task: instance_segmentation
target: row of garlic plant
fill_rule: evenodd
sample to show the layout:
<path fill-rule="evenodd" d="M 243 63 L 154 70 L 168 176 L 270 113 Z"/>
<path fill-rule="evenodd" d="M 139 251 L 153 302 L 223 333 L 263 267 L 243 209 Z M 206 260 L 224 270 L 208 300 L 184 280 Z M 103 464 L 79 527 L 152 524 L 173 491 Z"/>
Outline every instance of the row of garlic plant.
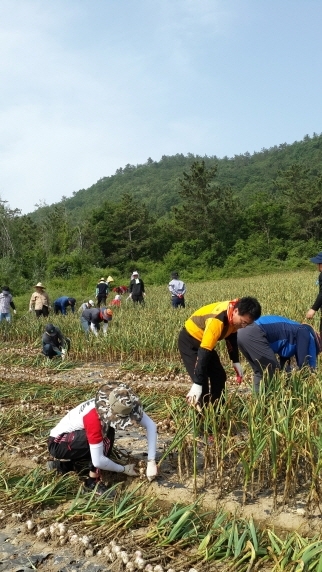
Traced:
<path fill-rule="evenodd" d="M 224 400 L 216 405 L 203 408 L 201 414 L 193 410 L 187 411 L 184 400 L 173 398 L 168 403 L 169 412 L 177 429 L 176 434 L 164 457 L 176 452 L 179 477 L 184 478 L 193 476 L 195 485 L 195 492 L 198 492 L 197 476 L 203 475 L 202 486 L 214 486 L 220 495 L 243 487 L 243 503 L 255 498 L 258 491 L 272 491 L 274 509 L 279 503 L 286 504 L 300 491 L 308 489 L 308 508 L 322 501 L 321 480 L 322 458 L 322 386 L 320 376 L 306 371 L 292 373 L 292 377 L 276 376 L 268 386 L 263 385 L 260 395 L 239 393 L 237 389 L 228 391 Z"/>
<path fill-rule="evenodd" d="M 256 296 L 261 303 L 264 314 L 281 314 L 296 320 L 303 321 L 306 312 L 315 296 L 314 275 L 310 272 L 271 275 L 269 280 L 262 276 L 247 278 L 188 284 L 187 306 L 184 310 L 172 311 L 166 287 L 149 286 L 145 307 L 135 307 L 130 301 L 115 309 L 113 319 L 110 325 L 108 335 L 95 338 L 92 334 L 87 342 L 81 327 L 78 313 L 64 317 L 51 315 L 48 320 L 38 319 L 32 314 L 19 312 L 10 325 L 4 322 L 0 323 L 0 341 L 6 348 L 6 352 L 1 352 L 0 363 L 21 362 L 38 366 L 42 363 L 37 353 L 41 348 L 40 340 L 46 321 L 50 320 L 60 327 L 72 341 L 70 361 L 105 361 L 131 360 L 138 361 L 153 360 L 161 363 L 165 360 L 174 360 L 179 362 L 177 347 L 177 339 L 179 331 L 187 317 L 200 306 L 218 300 L 224 300 L 246 295 Z M 228 362 L 224 351 L 223 358 Z"/>
<path fill-rule="evenodd" d="M 101 556 L 109 563 L 119 560 L 120 569 L 130 572 L 141 570 L 148 572 L 193 571 L 206 570 L 206 564 L 213 562 L 222 562 L 224 572 L 244 572 L 254 570 L 266 565 L 273 572 L 288 570 L 295 572 L 310 571 L 322 572 L 322 540 L 317 537 L 310 539 L 303 538 L 296 532 L 280 537 L 271 529 L 259 530 L 251 519 L 239 519 L 221 510 L 217 512 L 201 510 L 201 497 L 189 505 L 174 505 L 167 514 L 163 514 L 147 491 L 142 494 L 142 484 L 129 490 L 118 490 L 120 486 L 115 486 L 116 497 L 95 497 L 93 493 L 82 494 L 74 476 L 56 477 L 52 474 L 44 473 L 38 468 L 22 478 L 15 475 L 4 478 L 3 469 L 0 473 L 0 495 L 4 508 L 0 512 L 0 517 L 4 523 L 6 517 L 19 522 L 27 533 L 35 535 L 39 541 L 53 541 L 59 546 L 69 543 L 81 550 L 86 557 Z M 124 541 L 127 530 L 144 525 L 149 524 L 149 533 L 137 537 L 135 550 Z M 63 511 L 55 511 L 55 520 L 50 523 L 39 508 L 64 503 Z M 66 510 L 66 500 L 75 497 Z M 21 512 L 11 512 L 18 508 Z"/>

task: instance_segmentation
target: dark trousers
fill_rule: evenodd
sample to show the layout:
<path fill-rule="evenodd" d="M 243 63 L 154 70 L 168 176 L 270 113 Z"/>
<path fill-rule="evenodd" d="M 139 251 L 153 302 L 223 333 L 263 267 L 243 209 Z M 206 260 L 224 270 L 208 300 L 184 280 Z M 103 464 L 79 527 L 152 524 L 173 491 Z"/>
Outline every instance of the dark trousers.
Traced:
<path fill-rule="evenodd" d="M 175 308 L 181 307 L 185 308 L 185 302 L 184 297 L 172 296 L 171 301 L 172 307 Z"/>
<path fill-rule="evenodd" d="M 225 387 L 226 377 L 226 373 L 221 363 L 218 355 L 216 351 L 212 349 L 208 364 L 208 368 L 207 372 L 208 378 L 204 383 L 202 387 L 202 394 L 201 398 L 204 404 L 216 402 L 214 401 L 220 398 Z M 188 333 L 184 327 L 179 333 L 178 346 L 180 354 L 187 371 L 194 383 L 195 377 L 195 370 L 200 342 Z"/>
<path fill-rule="evenodd" d="M 55 438 L 53 437 L 49 437 L 48 442 L 48 450 L 52 456 L 60 461 L 60 470 L 62 473 L 66 473 L 75 469 L 75 463 L 80 462 L 89 461 L 89 470 L 95 472 L 96 468 L 91 461 L 90 449 L 85 430 L 83 429 L 69 433 L 65 433 Z M 105 437 L 103 441 L 104 445 L 104 454 L 107 458 L 111 455 L 115 437 L 115 430 L 110 427 L 107 437 Z"/>
<path fill-rule="evenodd" d="M 39 318 L 41 316 L 48 317 L 49 313 L 49 309 L 48 306 L 43 306 L 41 310 L 35 310 L 36 317 Z"/>
<path fill-rule="evenodd" d="M 102 306 L 106 306 L 107 295 L 98 295 L 97 298 L 97 307 L 100 307 L 102 304 Z"/>
<path fill-rule="evenodd" d="M 132 300 L 135 304 L 136 303 L 144 304 L 144 299 L 143 294 L 138 295 L 132 294 Z"/>
<path fill-rule="evenodd" d="M 276 371 L 280 369 L 280 365 L 277 360 L 275 353 L 270 346 L 265 333 L 257 324 L 253 323 L 245 328 L 238 330 L 237 338 L 239 347 L 244 356 L 249 363 L 253 371 L 253 386 L 256 393 L 259 392 L 260 383 L 263 376 L 263 371 L 267 373 L 268 380 L 270 380 Z"/>

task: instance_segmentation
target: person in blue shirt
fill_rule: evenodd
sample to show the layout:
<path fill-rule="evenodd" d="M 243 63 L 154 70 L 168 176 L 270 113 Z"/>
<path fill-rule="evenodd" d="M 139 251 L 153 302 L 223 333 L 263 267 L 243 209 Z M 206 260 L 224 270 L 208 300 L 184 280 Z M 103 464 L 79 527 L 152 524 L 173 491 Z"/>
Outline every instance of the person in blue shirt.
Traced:
<path fill-rule="evenodd" d="M 54 301 L 53 307 L 54 309 L 54 313 L 57 314 L 61 313 L 62 315 L 66 315 L 67 313 L 67 309 L 70 305 L 72 313 L 74 313 L 75 309 L 76 299 L 71 297 L 63 296 Z"/>
<path fill-rule="evenodd" d="M 311 320 L 314 316 L 317 311 L 321 309 L 320 328 L 320 336 L 322 336 L 322 251 L 314 257 L 309 260 L 316 264 L 319 272 L 317 283 L 319 287 L 319 291 L 317 296 L 313 304 L 307 313 L 306 318 Z"/>
<path fill-rule="evenodd" d="M 284 369 L 286 363 L 294 356 L 300 369 L 306 365 L 313 369 L 317 366 L 317 357 L 321 350 L 321 339 L 319 335 L 310 325 L 297 322 L 282 316 L 271 315 L 261 316 L 261 317 L 248 327 L 237 332 L 238 347 L 250 365 L 253 371 L 253 377 L 254 391 L 258 394 L 263 374 L 266 370 L 268 380 L 270 380 L 276 371 Z"/>

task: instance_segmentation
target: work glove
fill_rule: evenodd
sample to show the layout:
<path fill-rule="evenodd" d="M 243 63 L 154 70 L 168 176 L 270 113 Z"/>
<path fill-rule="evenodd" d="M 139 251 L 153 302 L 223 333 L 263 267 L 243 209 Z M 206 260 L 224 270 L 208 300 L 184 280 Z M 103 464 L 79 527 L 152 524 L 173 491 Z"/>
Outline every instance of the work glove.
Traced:
<path fill-rule="evenodd" d="M 233 366 L 236 373 L 236 381 L 239 385 L 243 380 L 243 370 L 240 363 L 238 362 L 234 363 L 233 362 Z"/>
<path fill-rule="evenodd" d="M 139 473 L 134 469 L 135 465 L 136 464 L 128 464 L 130 465 L 125 465 L 124 469 L 124 473 L 128 476 L 137 477 L 139 476 Z"/>
<path fill-rule="evenodd" d="M 61 352 L 61 357 L 62 361 L 66 358 L 67 354 L 67 350 L 66 349 L 62 349 Z"/>
<path fill-rule="evenodd" d="M 15 309 L 14 308 L 13 312 L 15 315 L 17 313 Z"/>
<path fill-rule="evenodd" d="M 148 479 L 150 482 L 155 479 L 156 475 L 157 477 L 158 469 L 155 460 L 148 460 L 147 464 L 146 475 Z"/>
<path fill-rule="evenodd" d="M 200 398 L 202 393 L 202 386 L 198 384 L 194 383 L 193 384 L 191 388 L 186 397 L 186 399 L 189 405 L 196 405 Z"/>

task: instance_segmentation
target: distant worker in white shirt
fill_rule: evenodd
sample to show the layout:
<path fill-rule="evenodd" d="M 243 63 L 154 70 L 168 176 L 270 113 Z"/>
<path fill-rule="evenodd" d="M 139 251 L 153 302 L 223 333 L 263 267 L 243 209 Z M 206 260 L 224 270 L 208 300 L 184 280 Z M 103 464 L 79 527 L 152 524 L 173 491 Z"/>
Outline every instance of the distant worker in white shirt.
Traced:
<path fill-rule="evenodd" d="M 171 273 L 171 280 L 168 285 L 169 290 L 171 294 L 171 302 L 173 308 L 177 308 L 181 307 L 185 308 L 185 298 L 184 298 L 186 291 L 186 287 L 184 282 L 181 279 L 180 281 L 178 272 L 175 271 Z"/>

